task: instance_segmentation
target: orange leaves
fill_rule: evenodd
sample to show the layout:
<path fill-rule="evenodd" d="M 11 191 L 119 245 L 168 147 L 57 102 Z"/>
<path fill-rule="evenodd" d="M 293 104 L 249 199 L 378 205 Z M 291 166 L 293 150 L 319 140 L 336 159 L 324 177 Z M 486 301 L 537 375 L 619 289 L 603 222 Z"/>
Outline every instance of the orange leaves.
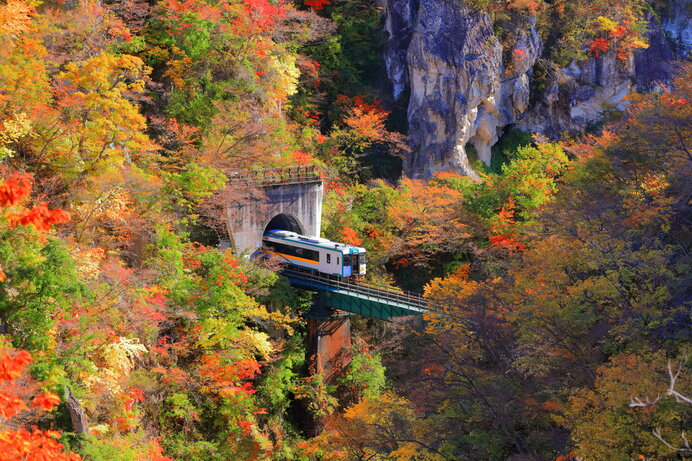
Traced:
<path fill-rule="evenodd" d="M 43 431 L 36 429 L 30 431 L 23 429 L 15 431 L 10 431 L 0 432 L 0 452 L 4 461 L 21 461 L 25 460 L 46 461 L 77 461 L 82 458 L 74 453 L 68 454 L 64 452 L 64 446 L 53 439 L 59 437 L 61 433 L 54 431 Z"/>
<path fill-rule="evenodd" d="M 340 231 L 343 237 L 343 241 L 349 245 L 358 246 L 363 243 L 363 239 L 358 237 L 356 231 L 350 227 L 346 227 Z"/>
<path fill-rule="evenodd" d="M 11 381 L 19 377 L 26 365 L 31 362 L 31 356 L 29 352 L 22 350 L 20 350 L 11 355 L 8 351 L 0 351 L 0 380 Z"/>
<path fill-rule="evenodd" d="M 510 0 L 508 3 L 510 8 L 524 10 L 530 14 L 536 14 L 545 8 L 545 4 L 540 0 Z"/>
<path fill-rule="evenodd" d="M 36 11 L 26 1 L 20 0 L 8 0 L 4 5 L 0 5 L 0 37 L 6 37 L 15 38 L 28 30 L 30 26 L 31 16 Z"/>
<path fill-rule="evenodd" d="M 296 151 L 291 152 L 291 156 L 294 163 L 299 164 L 310 164 L 314 162 L 314 159 L 310 153 L 302 151 L 294 150 Z"/>
<path fill-rule="evenodd" d="M 355 134 L 363 139 L 364 144 L 368 145 L 373 142 L 384 140 L 386 131 L 384 123 L 390 113 L 385 111 L 364 109 L 358 106 L 351 108 L 344 122 L 347 126 L 354 130 Z"/>
<path fill-rule="evenodd" d="M 28 410 L 28 408 L 24 401 L 19 397 L 10 395 L 0 392 L 0 417 L 4 419 L 9 419 L 13 417 L 17 414 L 22 411 Z"/>
<path fill-rule="evenodd" d="M 256 392 L 251 389 L 253 383 L 249 382 L 241 385 L 239 381 L 251 379 L 256 375 L 261 373 L 260 364 L 252 358 L 247 358 L 226 363 L 217 355 L 205 355 L 200 360 L 202 364 L 199 370 L 200 375 L 212 383 L 207 389 L 226 395 L 231 396 L 240 393 L 248 395 L 252 395 Z"/>

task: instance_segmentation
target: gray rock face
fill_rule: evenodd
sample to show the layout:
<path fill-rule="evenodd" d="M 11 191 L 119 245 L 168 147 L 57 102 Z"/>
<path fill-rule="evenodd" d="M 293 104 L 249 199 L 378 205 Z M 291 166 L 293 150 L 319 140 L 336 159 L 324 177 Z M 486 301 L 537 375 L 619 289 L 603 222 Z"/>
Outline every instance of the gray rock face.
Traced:
<path fill-rule="evenodd" d="M 583 132 L 591 123 L 601 120 L 608 112 L 626 108 L 626 97 L 634 88 L 647 89 L 670 78 L 669 61 L 672 55 L 660 27 L 654 17 L 650 16 L 649 49 L 639 51 L 624 62 L 611 53 L 550 71 L 540 87 L 531 84 L 534 68 L 544 50 L 532 17 L 518 19 L 513 52 L 504 56 L 488 15 L 471 9 L 460 0 L 384 0 L 385 27 L 390 37 L 384 56 L 395 99 L 408 87 L 411 91 L 408 112 L 410 153 L 403 163 L 406 176 L 426 178 L 439 171 L 454 171 L 475 177 L 467 156 L 467 146 L 472 145 L 483 162 L 490 164 L 492 147 L 508 125 L 556 138 L 565 133 Z M 670 7 L 680 9 L 683 2 L 689 8 L 690 0 L 671 0 Z M 674 30 L 689 30 L 689 20 L 684 27 L 678 19 Z"/>
<path fill-rule="evenodd" d="M 658 21 L 651 12 L 647 16 L 648 22 L 647 41 L 649 45 L 647 49 L 635 51 L 634 56 L 636 87 L 642 90 L 650 90 L 656 85 L 660 83 L 669 81 L 672 76 L 672 69 L 671 62 L 674 58 L 672 51 L 661 27 Z"/>
<path fill-rule="evenodd" d="M 582 62 L 573 62 L 567 67 L 555 70 L 553 75 L 548 81 L 545 89 L 539 96 L 536 103 L 515 126 L 530 132 L 540 133 L 552 138 L 557 138 L 565 133 L 576 134 L 584 131 L 590 123 L 600 120 L 610 111 L 623 111 L 626 107 L 626 97 L 634 88 L 634 61 L 632 57 L 626 62 L 619 60 L 612 51 L 598 58 L 591 58 Z"/>
<path fill-rule="evenodd" d="M 407 52 L 411 37 L 414 17 L 415 13 L 411 0 L 385 0 L 383 5 L 385 12 L 385 23 L 384 27 L 389 36 L 385 49 L 384 56 L 388 76 L 393 88 L 393 95 L 395 99 L 399 98 L 409 83 L 408 74 L 408 67 L 406 59 Z"/>
<path fill-rule="evenodd" d="M 673 42 L 675 55 L 680 58 L 689 57 L 692 52 L 692 0 L 669 0 L 668 5 L 664 12 L 662 19 L 662 27 L 668 37 Z"/>
<path fill-rule="evenodd" d="M 490 129 L 485 118 L 486 113 L 495 111 L 500 84 L 497 72 L 502 59 L 500 45 L 494 41 L 491 21 L 487 15 L 471 11 L 458 0 L 421 0 L 407 56 L 411 93 L 408 111 L 409 135 L 413 153 L 406 160 L 404 169 L 411 177 L 429 177 L 433 172 L 452 170 L 475 176 L 468 163 L 464 145 L 480 131 Z M 480 136 L 491 136 L 484 133 Z"/>

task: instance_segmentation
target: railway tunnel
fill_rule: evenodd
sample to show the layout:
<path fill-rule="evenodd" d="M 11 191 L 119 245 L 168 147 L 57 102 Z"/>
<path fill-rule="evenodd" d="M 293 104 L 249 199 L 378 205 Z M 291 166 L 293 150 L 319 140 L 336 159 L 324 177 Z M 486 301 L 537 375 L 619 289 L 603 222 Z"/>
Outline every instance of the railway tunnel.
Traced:
<path fill-rule="evenodd" d="M 301 235 L 305 235 L 303 228 L 298 219 L 291 215 L 282 213 L 275 216 L 271 219 L 265 227 L 263 234 L 265 234 L 269 231 L 274 230 L 284 230 L 294 232 Z"/>
<path fill-rule="evenodd" d="M 229 203 L 226 207 L 226 220 L 231 243 L 237 254 L 243 254 L 249 257 L 254 257 L 259 253 L 262 237 L 266 231 L 274 229 L 288 230 L 302 235 L 320 236 L 323 189 L 322 179 L 306 175 L 305 179 L 292 182 L 258 181 L 254 182 L 230 181 L 229 188 L 235 188 L 243 198 Z"/>

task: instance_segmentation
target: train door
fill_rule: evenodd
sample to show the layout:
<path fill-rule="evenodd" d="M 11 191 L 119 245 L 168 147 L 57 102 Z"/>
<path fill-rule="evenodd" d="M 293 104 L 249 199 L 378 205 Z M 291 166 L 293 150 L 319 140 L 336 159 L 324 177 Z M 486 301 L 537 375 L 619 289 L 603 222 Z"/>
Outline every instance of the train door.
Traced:
<path fill-rule="evenodd" d="M 343 254 L 343 271 L 342 275 L 345 277 L 348 277 L 352 275 L 351 259 L 351 255 L 349 255 L 345 254 L 344 256 Z"/>

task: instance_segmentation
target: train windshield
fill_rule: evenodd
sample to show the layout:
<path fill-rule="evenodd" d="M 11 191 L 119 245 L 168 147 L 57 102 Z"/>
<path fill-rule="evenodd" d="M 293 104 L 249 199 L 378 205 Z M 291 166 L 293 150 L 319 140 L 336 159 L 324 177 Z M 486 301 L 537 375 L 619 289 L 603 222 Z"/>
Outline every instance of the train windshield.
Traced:
<path fill-rule="evenodd" d="M 360 256 L 360 263 L 361 265 L 365 265 L 366 263 L 366 253 L 361 253 Z"/>
<path fill-rule="evenodd" d="M 343 260 L 344 267 L 345 266 L 350 266 L 351 264 L 351 256 L 349 255 L 344 255 Z"/>

